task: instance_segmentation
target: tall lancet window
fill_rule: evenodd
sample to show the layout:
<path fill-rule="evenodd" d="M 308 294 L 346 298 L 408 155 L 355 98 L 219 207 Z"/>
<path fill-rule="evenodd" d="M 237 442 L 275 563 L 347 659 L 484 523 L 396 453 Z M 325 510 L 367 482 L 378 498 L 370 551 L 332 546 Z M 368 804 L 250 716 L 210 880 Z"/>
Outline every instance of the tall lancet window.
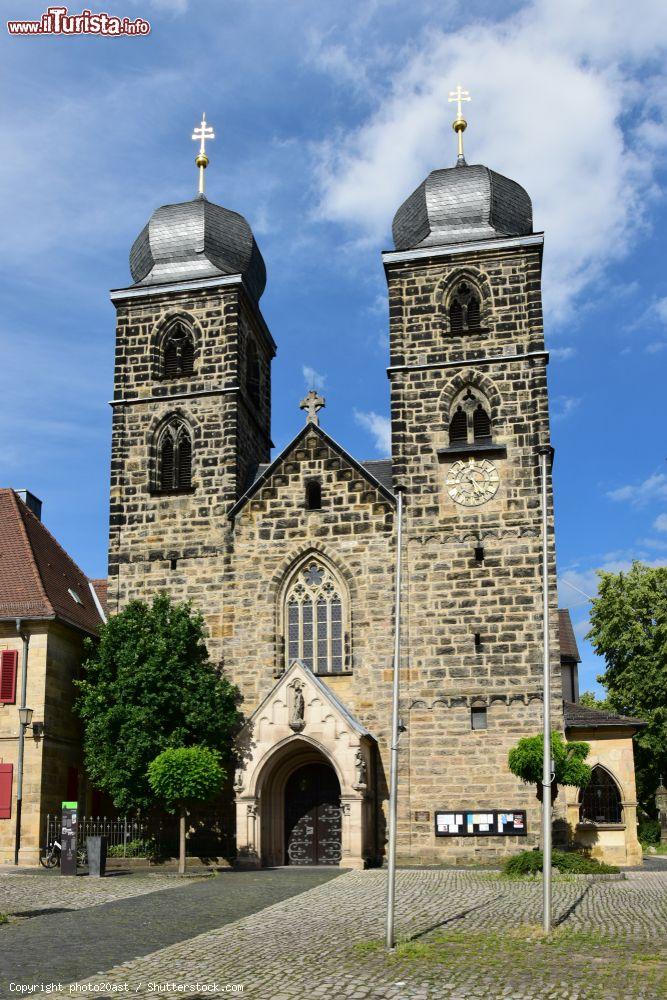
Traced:
<path fill-rule="evenodd" d="M 285 598 L 286 659 L 288 665 L 295 659 L 301 659 L 315 674 L 340 673 L 344 670 L 345 656 L 343 618 L 343 601 L 340 586 L 326 566 L 314 559 L 302 566 L 289 585 Z"/>

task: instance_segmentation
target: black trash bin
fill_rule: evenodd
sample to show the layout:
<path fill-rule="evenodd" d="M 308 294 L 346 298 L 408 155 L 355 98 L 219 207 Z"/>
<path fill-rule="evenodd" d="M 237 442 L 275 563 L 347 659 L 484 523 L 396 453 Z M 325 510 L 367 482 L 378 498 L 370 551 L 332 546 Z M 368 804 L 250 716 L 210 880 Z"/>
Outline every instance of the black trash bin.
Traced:
<path fill-rule="evenodd" d="M 88 875 L 94 877 L 103 877 L 105 874 L 107 854 L 107 838 L 103 836 L 88 836 L 86 841 L 88 861 Z"/>

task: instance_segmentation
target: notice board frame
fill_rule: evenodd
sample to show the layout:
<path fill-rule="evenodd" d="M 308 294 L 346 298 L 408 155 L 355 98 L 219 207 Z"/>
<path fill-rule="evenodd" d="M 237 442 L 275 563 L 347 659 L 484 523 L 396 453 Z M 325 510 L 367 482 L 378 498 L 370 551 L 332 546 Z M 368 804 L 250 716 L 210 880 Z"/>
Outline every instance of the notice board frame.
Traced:
<path fill-rule="evenodd" d="M 527 810 L 518 808 L 514 809 L 498 809 L 470 808 L 459 807 L 455 808 L 436 809 L 433 814 L 434 832 L 436 837 L 505 837 L 514 836 L 525 837 L 527 833 Z M 480 814 L 493 815 L 492 828 L 487 831 L 467 832 L 467 822 L 463 823 L 466 828 L 459 832 L 442 831 L 438 829 L 438 816 L 443 814 L 452 815 L 463 815 L 465 820 L 468 814 Z M 519 815 L 523 816 L 523 828 L 519 830 L 503 831 L 498 831 L 498 815 Z"/>

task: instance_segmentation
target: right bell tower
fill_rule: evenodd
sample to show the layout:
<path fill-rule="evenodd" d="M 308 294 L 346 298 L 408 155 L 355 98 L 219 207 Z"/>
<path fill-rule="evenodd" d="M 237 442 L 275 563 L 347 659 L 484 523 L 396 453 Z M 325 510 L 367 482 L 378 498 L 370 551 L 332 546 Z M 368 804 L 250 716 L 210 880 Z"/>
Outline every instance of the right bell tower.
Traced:
<path fill-rule="evenodd" d="M 544 343 L 541 290 L 543 234 L 533 231 L 531 198 L 518 183 L 482 165 L 467 165 L 463 152 L 464 121 L 460 102 L 468 96 L 458 88 L 459 113 L 454 124 L 459 144 L 456 166 L 432 171 L 397 210 L 393 222 L 394 250 L 383 254 L 389 294 L 392 451 L 395 485 L 405 489 L 404 667 L 402 710 L 408 725 L 402 747 L 408 755 L 401 822 L 410 854 L 424 856 L 433 844 L 431 826 L 417 821 L 435 807 L 449 806 L 529 809 L 529 840 L 536 843 L 540 816 L 534 794 L 507 771 L 507 751 L 522 736 L 540 733 L 542 705 L 542 659 L 540 449 L 550 445 L 546 350 Z M 553 725 L 562 730 L 552 490 L 549 476 L 548 495 Z M 491 854 L 499 838 L 487 838 Z M 482 837 L 475 854 L 484 852 Z M 436 841 L 435 857 L 444 845 Z"/>

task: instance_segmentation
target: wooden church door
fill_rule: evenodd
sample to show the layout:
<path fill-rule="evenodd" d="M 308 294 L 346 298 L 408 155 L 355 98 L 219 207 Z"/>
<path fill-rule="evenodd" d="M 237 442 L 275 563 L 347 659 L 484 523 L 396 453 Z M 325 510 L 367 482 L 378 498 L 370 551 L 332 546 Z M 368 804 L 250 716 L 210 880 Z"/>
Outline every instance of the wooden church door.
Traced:
<path fill-rule="evenodd" d="M 327 764 L 306 764 L 295 771 L 288 780 L 285 792 L 285 833 L 286 863 L 290 865 L 337 865 L 342 855 L 341 844 L 341 815 L 339 782 L 332 768 Z"/>

